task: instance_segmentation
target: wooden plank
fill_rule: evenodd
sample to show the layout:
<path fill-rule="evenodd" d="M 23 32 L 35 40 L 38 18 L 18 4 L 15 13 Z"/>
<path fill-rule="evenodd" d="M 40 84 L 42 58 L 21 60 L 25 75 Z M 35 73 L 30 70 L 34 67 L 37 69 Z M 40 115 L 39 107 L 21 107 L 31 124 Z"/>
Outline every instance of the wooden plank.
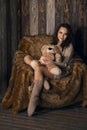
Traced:
<path fill-rule="evenodd" d="M 22 37 L 22 26 L 21 28 L 22 24 L 21 11 L 22 10 L 21 7 L 21 0 L 17 0 L 17 37 L 18 43 Z"/>
<path fill-rule="evenodd" d="M 86 58 L 85 60 L 87 61 L 87 0 L 84 0 L 83 9 L 83 14 L 84 20 L 84 24 L 83 31 L 84 29 L 83 36 L 83 40 L 84 48 L 83 49 L 84 55 Z M 86 63 L 87 63 L 87 62 L 86 62 Z"/>
<path fill-rule="evenodd" d="M 71 12 L 72 14 L 71 9 L 72 4 L 71 0 L 68 0 L 67 3 L 66 11 L 67 15 L 67 19 L 66 22 L 71 24 L 72 26 L 71 21 Z"/>
<path fill-rule="evenodd" d="M 6 38 L 7 42 L 6 40 L 8 46 L 7 47 L 7 73 L 6 76 L 7 74 L 7 79 L 6 79 L 8 84 L 9 81 L 11 70 L 13 57 L 18 45 L 18 40 L 20 36 L 19 35 L 19 28 L 21 27 L 18 27 L 18 0 L 15 1 L 13 0 L 10 1 L 7 2 L 6 0 L 7 4 L 7 14 L 6 19 L 7 17 L 6 21 L 7 19 L 7 40 Z"/>
<path fill-rule="evenodd" d="M 13 57 L 14 54 L 17 48 L 17 1 L 11 0 L 10 3 L 10 13 L 11 17 L 10 15 L 11 19 L 11 56 Z"/>
<path fill-rule="evenodd" d="M 11 67 L 12 63 L 11 65 L 12 61 L 12 57 L 11 54 L 12 56 L 11 52 L 12 54 L 11 49 L 11 17 L 10 12 L 11 14 L 10 7 L 10 2 L 9 0 L 6 4 L 7 8 L 6 9 L 6 18 L 7 16 L 6 20 L 7 24 L 6 22 L 6 30 L 7 34 L 6 32 L 7 38 L 6 37 L 7 51 L 7 75 L 6 73 L 7 77 L 7 85 L 9 80 L 11 69 Z"/>
<path fill-rule="evenodd" d="M 69 9 L 68 0 L 61 0 L 61 8 L 60 10 L 61 16 L 60 15 L 61 23 L 68 22 L 69 22 Z"/>
<path fill-rule="evenodd" d="M 1 85 L 0 87 L 3 94 L 4 90 L 5 92 L 7 82 L 6 81 L 7 76 L 6 78 L 7 69 L 7 65 L 6 67 L 7 63 L 7 51 L 6 36 L 6 1 L 5 0 L 1 0 L 0 3 L 0 19 L 1 17 L 0 22 L 0 44 L 1 42 L 0 46 L 1 46 L 0 52 L 1 50 L 0 55 L 1 53 L 0 58 L 0 72 L 1 84 L 0 82 Z"/>
<path fill-rule="evenodd" d="M 39 24 L 38 29 L 38 34 L 46 34 L 46 1 L 44 0 L 38 0 L 38 26 Z"/>
<path fill-rule="evenodd" d="M 78 26 L 83 26 L 84 24 L 84 8 L 83 10 L 84 6 L 84 1 L 82 0 L 80 0 L 78 4 L 79 4 L 79 8 L 78 12 L 79 16 L 78 18 L 79 18 L 78 24 L 80 25 Z"/>
<path fill-rule="evenodd" d="M 2 21 L 2 14 L 1 7 L 2 9 L 1 2 L 0 0 L 0 91 L 1 93 L 2 80 L 2 74 L 1 76 L 2 70 L 2 36 L 1 38 L 2 32 L 2 23 L 1 25 Z"/>
<path fill-rule="evenodd" d="M 77 0 L 73 0 L 72 2 L 71 0 L 70 9 L 71 7 L 70 18 L 70 22 L 72 25 L 74 33 L 75 32 L 76 32 L 78 25 L 78 4 Z"/>
<path fill-rule="evenodd" d="M 29 9 L 30 15 L 30 35 L 38 35 L 38 0 L 31 0 L 33 1 L 30 0 L 29 3 L 29 7 L 30 11 Z"/>
<path fill-rule="evenodd" d="M 54 33 L 55 27 L 55 0 L 46 0 L 46 34 L 48 35 L 52 35 Z"/>
<path fill-rule="evenodd" d="M 27 36 L 28 36 L 30 31 L 29 20 L 29 0 L 21 0 L 21 27 L 22 25 L 21 29 L 22 33 L 21 31 L 22 37 L 26 35 Z"/>
<path fill-rule="evenodd" d="M 78 17 L 79 15 L 78 19 L 78 23 L 80 30 L 82 34 L 81 36 L 82 38 L 82 44 L 83 48 L 81 48 L 84 56 L 85 54 L 86 56 L 87 51 L 86 53 L 87 49 L 86 51 L 87 37 L 86 39 L 87 35 L 86 37 L 87 33 L 86 35 L 85 22 L 85 16 L 86 18 L 85 11 L 85 3 L 84 5 L 85 1 L 83 0 L 79 0 L 81 1 L 78 1 L 79 6 L 78 9 Z M 87 22 L 87 21 L 86 20 L 86 22 Z"/>
<path fill-rule="evenodd" d="M 61 23 L 65 22 L 64 21 L 64 9 L 65 1 L 61 0 L 60 5 L 60 15 Z"/>
<path fill-rule="evenodd" d="M 72 11 L 73 12 L 72 15 L 72 23 L 76 24 L 77 26 L 77 19 L 78 21 L 77 17 L 77 13 L 76 13 L 78 10 L 78 4 L 76 0 L 73 0 L 72 3 L 73 8 Z"/>
<path fill-rule="evenodd" d="M 55 0 L 55 4 L 56 2 L 55 7 L 55 28 L 56 30 L 58 26 L 61 22 L 61 0 Z"/>

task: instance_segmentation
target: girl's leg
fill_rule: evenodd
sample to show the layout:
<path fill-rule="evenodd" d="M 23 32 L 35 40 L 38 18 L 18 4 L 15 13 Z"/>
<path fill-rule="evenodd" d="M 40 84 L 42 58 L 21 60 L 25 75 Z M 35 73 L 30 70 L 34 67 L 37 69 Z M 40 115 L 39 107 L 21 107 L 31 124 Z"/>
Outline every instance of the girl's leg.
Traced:
<path fill-rule="evenodd" d="M 35 70 L 34 71 L 34 84 L 33 88 L 30 99 L 27 112 L 28 112 L 28 115 L 31 116 L 33 115 L 37 106 L 39 102 L 39 97 L 43 84 L 43 74 L 40 69 L 41 68 L 37 66 Z"/>
<path fill-rule="evenodd" d="M 30 64 L 33 59 L 30 55 L 26 55 L 24 58 L 24 62 L 29 65 L 30 65 Z"/>
<path fill-rule="evenodd" d="M 32 116 L 34 113 L 39 101 L 39 96 L 43 86 L 44 75 L 45 76 L 49 78 L 52 78 L 53 76 L 54 75 L 50 74 L 46 67 L 38 66 L 37 66 L 34 72 L 34 84 L 33 89 L 31 95 L 30 102 L 29 100 L 28 110 L 27 111 L 29 116 Z"/>
<path fill-rule="evenodd" d="M 24 57 L 24 62 L 29 65 L 35 70 L 36 67 L 39 66 L 40 62 L 39 64 L 38 60 L 34 60 L 30 55 L 28 55 Z"/>

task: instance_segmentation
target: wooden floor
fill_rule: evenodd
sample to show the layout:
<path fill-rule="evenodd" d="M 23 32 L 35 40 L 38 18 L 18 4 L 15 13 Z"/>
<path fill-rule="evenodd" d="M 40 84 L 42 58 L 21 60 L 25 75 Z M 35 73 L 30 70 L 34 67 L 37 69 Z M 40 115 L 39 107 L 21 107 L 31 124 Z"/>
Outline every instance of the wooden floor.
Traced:
<path fill-rule="evenodd" d="M 26 110 L 21 112 L 16 115 L 11 114 L 11 111 L 9 110 L 4 110 L 0 103 L 0 130 L 87 130 L 87 108 L 83 108 L 78 104 L 71 106 L 67 108 L 57 109 L 54 110 L 50 109 L 39 109 L 33 117 L 28 117 L 27 112 Z"/>

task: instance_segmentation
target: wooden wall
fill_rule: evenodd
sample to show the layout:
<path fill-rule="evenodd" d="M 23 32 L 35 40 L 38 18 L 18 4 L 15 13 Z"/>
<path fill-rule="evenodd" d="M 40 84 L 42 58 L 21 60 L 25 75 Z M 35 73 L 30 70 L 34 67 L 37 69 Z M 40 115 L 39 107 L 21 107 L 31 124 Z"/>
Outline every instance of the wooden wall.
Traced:
<path fill-rule="evenodd" d="M 25 35 L 29 36 L 30 35 L 53 35 L 54 32 L 56 28 L 59 24 L 63 22 L 67 22 L 71 24 L 73 28 L 73 30 L 78 32 L 76 40 L 79 47 L 77 48 L 83 48 L 82 54 L 83 53 L 86 58 L 87 56 L 87 0 L 0 0 L 0 92 L 4 92 L 7 87 L 12 65 L 12 61 L 15 51 L 16 50 L 18 45 L 18 41 Z M 82 51 L 78 49 L 80 52 Z"/>

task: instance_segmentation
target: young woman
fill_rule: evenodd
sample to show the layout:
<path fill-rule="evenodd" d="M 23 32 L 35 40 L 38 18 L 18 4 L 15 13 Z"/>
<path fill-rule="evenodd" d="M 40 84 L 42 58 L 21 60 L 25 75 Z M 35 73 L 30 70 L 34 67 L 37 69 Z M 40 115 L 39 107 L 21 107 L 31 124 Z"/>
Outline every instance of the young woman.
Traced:
<path fill-rule="evenodd" d="M 62 66 L 66 68 L 66 67 L 70 61 L 71 58 L 73 54 L 73 50 L 74 51 L 72 43 L 73 39 L 73 35 L 72 30 L 70 25 L 66 23 L 62 23 L 58 28 L 56 34 L 55 32 L 54 41 L 54 45 L 56 45 L 55 51 L 56 53 L 58 48 L 59 48 L 62 56 L 63 58 L 63 62 L 59 64 L 57 62 L 53 62 L 57 65 L 61 67 L 62 67 Z M 50 79 L 59 79 L 59 75 L 55 75 L 49 72 L 46 66 L 38 66 L 34 68 L 34 82 L 33 89 L 32 91 L 30 100 L 28 108 L 28 115 L 31 116 L 33 115 L 37 106 L 39 102 L 39 95 L 41 91 L 43 85 L 44 77 L 46 77 Z M 30 62 L 33 58 L 30 56 L 28 55 L 24 57 L 24 62 L 29 65 L 30 65 Z M 48 61 L 47 57 L 45 60 L 46 64 Z"/>

